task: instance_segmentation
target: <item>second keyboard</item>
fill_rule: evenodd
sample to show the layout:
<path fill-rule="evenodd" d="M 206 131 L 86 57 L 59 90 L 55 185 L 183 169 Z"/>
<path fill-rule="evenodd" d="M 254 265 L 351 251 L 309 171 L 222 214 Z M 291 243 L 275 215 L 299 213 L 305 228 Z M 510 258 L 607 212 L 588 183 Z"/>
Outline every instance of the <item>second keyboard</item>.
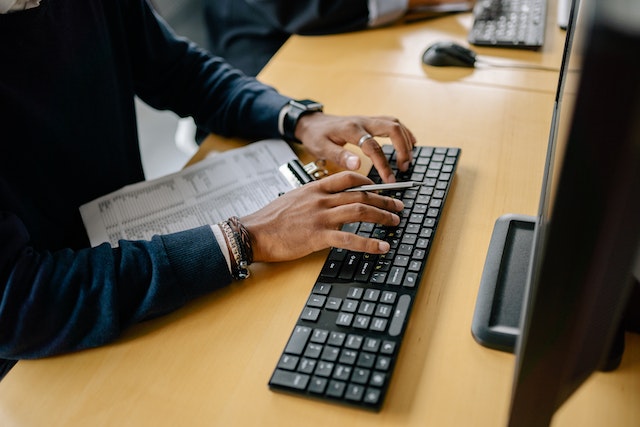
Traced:
<path fill-rule="evenodd" d="M 533 49 L 540 48 L 544 42 L 546 23 L 547 0 L 479 0 L 473 10 L 473 24 L 468 36 L 469 42 L 476 45 Z"/>

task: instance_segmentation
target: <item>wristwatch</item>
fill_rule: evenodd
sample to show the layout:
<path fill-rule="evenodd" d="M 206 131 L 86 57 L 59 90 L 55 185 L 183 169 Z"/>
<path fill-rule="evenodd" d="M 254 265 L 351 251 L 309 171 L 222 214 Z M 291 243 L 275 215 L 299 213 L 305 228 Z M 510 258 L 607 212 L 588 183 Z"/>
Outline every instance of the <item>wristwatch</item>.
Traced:
<path fill-rule="evenodd" d="M 291 100 L 288 105 L 288 111 L 286 112 L 282 123 L 283 127 L 283 135 L 284 139 L 290 142 L 301 142 L 295 136 L 295 128 L 301 116 L 314 112 L 323 112 L 323 104 L 308 99 L 306 100 Z"/>

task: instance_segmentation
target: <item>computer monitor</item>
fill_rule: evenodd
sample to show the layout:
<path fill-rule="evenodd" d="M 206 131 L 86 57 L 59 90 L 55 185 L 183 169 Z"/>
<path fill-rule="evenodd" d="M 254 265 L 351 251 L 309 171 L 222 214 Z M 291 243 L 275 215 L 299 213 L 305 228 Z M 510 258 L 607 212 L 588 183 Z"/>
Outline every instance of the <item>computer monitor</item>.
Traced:
<path fill-rule="evenodd" d="M 538 215 L 534 217 L 507 216 L 497 221 L 490 245 L 473 320 L 472 332 L 477 341 L 490 347 L 517 353 L 509 417 L 510 426 L 545 426 L 550 424 L 553 414 L 594 371 L 615 369 L 622 356 L 626 313 L 639 313 L 638 283 L 633 274 L 640 256 L 640 62 L 636 59 L 640 48 L 640 2 L 633 0 L 574 0 L 572 9 L 554 109 Z"/>

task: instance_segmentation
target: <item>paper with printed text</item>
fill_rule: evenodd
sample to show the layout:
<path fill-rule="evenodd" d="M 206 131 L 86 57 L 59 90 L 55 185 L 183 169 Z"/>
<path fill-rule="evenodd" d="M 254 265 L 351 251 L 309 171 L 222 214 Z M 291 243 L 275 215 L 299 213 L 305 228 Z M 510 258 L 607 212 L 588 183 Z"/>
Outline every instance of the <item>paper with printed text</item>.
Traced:
<path fill-rule="evenodd" d="M 283 193 L 292 189 L 292 185 L 278 170 L 279 166 L 297 158 L 290 146 L 283 140 L 263 140 L 244 147 L 215 154 L 176 173 L 155 179 L 134 184 L 98 198 L 79 207 L 92 247 L 108 241 L 114 248 L 120 239 L 133 240 L 149 240 L 153 235 L 170 233 L 219 222 L 233 216 L 242 216 L 257 211 Z"/>

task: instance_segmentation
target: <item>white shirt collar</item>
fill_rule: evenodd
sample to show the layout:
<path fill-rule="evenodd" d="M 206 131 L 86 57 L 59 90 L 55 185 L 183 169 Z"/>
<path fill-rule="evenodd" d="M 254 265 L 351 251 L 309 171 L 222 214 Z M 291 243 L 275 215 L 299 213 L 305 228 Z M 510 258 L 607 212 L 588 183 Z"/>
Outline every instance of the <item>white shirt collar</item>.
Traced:
<path fill-rule="evenodd" d="M 39 6 L 41 0 L 0 0 L 0 14 L 5 14 L 11 12 L 23 10 L 33 8 Z"/>

